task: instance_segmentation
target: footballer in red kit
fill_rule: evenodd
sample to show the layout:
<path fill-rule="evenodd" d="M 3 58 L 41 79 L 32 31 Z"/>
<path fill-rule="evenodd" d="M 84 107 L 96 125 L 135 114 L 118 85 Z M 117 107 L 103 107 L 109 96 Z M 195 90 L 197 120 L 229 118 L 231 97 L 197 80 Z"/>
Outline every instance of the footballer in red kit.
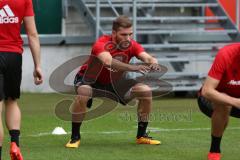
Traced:
<path fill-rule="evenodd" d="M 67 148 L 78 148 L 80 144 L 80 127 L 83 122 L 87 108 L 90 108 L 92 104 L 92 100 L 95 96 L 96 92 L 100 90 L 102 94 L 97 96 L 105 96 L 110 92 L 117 99 L 111 99 L 126 105 L 131 99 L 135 98 L 139 101 L 137 110 L 138 118 L 138 126 L 136 140 L 136 144 L 148 144 L 156 145 L 161 143 L 160 141 L 152 139 L 147 135 L 146 130 L 148 123 L 148 119 L 151 108 L 152 100 L 152 93 L 151 89 L 148 85 L 141 83 L 136 83 L 133 78 L 126 81 L 120 78 L 124 77 L 124 72 L 134 72 L 145 73 L 151 70 L 159 70 L 159 65 L 157 65 L 158 61 L 144 50 L 142 46 L 132 39 L 133 30 L 131 20 L 126 16 L 119 16 L 113 22 L 111 35 L 104 35 L 95 42 L 92 47 L 91 55 L 87 62 L 82 66 L 75 78 L 74 84 L 76 88 L 76 95 L 75 101 L 71 109 L 72 117 L 72 131 L 71 138 L 66 145 Z M 137 64 L 130 64 L 129 61 L 134 57 L 149 65 Z M 76 113 L 82 113 L 80 114 L 74 114 Z"/>
<path fill-rule="evenodd" d="M 27 34 L 32 55 L 34 64 L 33 77 L 34 75 L 34 83 L 37 85 L 41 84 L 43 80 L 42 77 L 42 73 L 40 65 L 40 45 L 38 35 L 36 28 L 34 17 L 34 13 L 33 9 L 32 0 L 0 0 L 0 102 L 0 111 L 2 112 L 3 102 L 5 105 L 6 125 L 9 131 L 10 137 L 11 135 L 10 153 L 11 160 L 23 160 L 23 157 L 20 151 L 19 138 L 20 133 L 21 115 L 20 109 L 16 100 L 20 98 L 20 88 L 22 76 L 22 61 L 23 45 L 23 41 L 20 34 L 21 30 L 22 23 Z M 0 160 L 1 156 L 3 137 L 4 133 L 2 123 L 2 113 L 0 114 Z"/>
<path fill-rule="evenodd" d="M 211 137 L 212 137 L 210 150 L 208 154 L 208 160 L 221 160 L 221 152 L 220 147 L 221 141 L 224 131 L 227 126 L 229 120 L 229 116 L 234 116 L 232 117 L 240 118 L 240 65 L 240 43 L 231 44 L 226 46 L 219 50 L 217 54 L 210 70 L 208 76 L 199 92 L 198 101 L 199 107 L 202 112 L 207 116 L 211 117 L 212 123 L 212 130 Z"/>
<path fill-rule="evenodd" d="M 93 59 L 106 50 L 108 50 L 112 57 L 122 62 L 127 63 L 132 59 L 130 58 L 136 57 L 142 52 L 144 52 L 144 50 L 142 46 L 135 41 L 131 39 L 130 42 L 129 47 L 124 50 L 123 50 L 120 48 L 112 48 L 115 46 L 111 46 L 111 48 L 108 48 L 107 46 L 108 44 L 111 45 L 112 39 L 110 35 L 105 35 L 101 37 L 100 37 L 97 42 L 93 45 L 91 53 Z M 109 68 L 105 67 L 95 67 L 96 71 L 97 73 L 98 71 L 98 75 L 95 74 L 95 78 L 97 78 L 97 81 L 102 84 L 107 84 L 111 83 L 111 75 L 115 73 L 110 73 L 111 71 Z M 82 75 L 88 67 L 88 65 L 91 65 L 92 59 L 90 60 L 80 68 L 79 74 Z M 92 75 L 87 75 L 90 76 Z"/>

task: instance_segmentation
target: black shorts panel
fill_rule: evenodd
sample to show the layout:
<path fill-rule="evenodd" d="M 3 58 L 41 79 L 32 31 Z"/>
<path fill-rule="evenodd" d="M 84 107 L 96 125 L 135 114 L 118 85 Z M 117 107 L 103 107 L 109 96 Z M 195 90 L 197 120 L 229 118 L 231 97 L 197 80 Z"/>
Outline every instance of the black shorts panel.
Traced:
<path fill-rule="evenodd" d="M 116 84 L 112 84 L 104 85 L 94 81 L 95 80 L 86 79 L 81 75 L 77 74 L 75 77 L 74 83 L 76 94 L 77 92 L 77 88 L 82 85 L 88 85 L 92 87 L 93 89 L 93 97 L 106 97 L 121 103 L 121 104 L 126 105 L 126 104 L 133 99 L 129 98 L 126 98 L 126 94 L 131 91 L 129 90 L 137 83 L 135 80 L 131 79 L 123 79 L 119 80 Z M 88 102 L 87 107 L 91 108 L 92 103 L 92 99 L 90 99 L 91 101 Z"/>
<path fill-rule="evenodd" d="M 206 116 L 211 117 L 213 112 L 213 107 L 210 101 L 209 101 L 205 98 L 202 96 L 198 96 L 198 104 L 199 108 Z M 240 109 L 237 108 L 233 106 L 231 112 L 230 111 L 230 116 L 237 118 L 240 118 Z"/>
<path fill-rule="evenodd" d="M 18 99 L 20 96 L 20 88 L 22 76 L 22 55 L 17 53 L 0 52 L 0 100 L 11 98 L 12 99 Z"/>

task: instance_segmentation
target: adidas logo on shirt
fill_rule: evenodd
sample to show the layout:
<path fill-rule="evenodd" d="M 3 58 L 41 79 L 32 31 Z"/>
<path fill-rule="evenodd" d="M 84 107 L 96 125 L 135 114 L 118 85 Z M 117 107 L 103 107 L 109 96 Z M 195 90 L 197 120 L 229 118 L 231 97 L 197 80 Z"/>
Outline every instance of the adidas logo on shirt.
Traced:
<path fill-rule="evenodd" d="M 19 20 L 17 16 L 16 18 L 14 14 L 8 5 L 6 5 L 1 9 L 0 10 L 0 24 L 10 24 L 19 23 Z"/>

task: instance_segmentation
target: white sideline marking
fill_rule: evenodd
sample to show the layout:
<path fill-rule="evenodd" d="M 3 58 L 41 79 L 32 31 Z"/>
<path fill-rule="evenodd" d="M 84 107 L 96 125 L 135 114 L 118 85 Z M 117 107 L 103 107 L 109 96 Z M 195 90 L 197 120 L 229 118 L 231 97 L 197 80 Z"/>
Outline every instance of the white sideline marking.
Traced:
<path fill-rule="evenodd" d="M 171 129 L 157 128 L 151 128 L 149 127 L 150 132 L 170 132 L 187 131 L 207 131 L 212 129 L 210 128 L 176 128 Z M 135 132 L 134 133 L 137 131 L 104 131 L 102 132 L 81 132 L 81 134 L 121 134 L 131 133 Z M 22 137 L 40 137 L 52 135 L 52 133 L 50 132 L 43 132 L 45 133 L 40 133 L 33 135 L 28 135 Z M 240 127 L 230 127 L 228 128 L 226 129 L 228 130 L 240 130 Z M 67 134 L 72 134 L 69 132 L 67 132 Z"/>

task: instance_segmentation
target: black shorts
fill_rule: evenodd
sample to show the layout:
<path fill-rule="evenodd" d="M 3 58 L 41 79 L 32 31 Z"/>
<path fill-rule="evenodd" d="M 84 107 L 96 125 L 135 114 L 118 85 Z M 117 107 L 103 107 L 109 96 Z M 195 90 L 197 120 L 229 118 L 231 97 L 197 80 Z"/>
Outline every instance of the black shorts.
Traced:
<path fill-rule="evenodd" d="M 213 112 L 213 107 L 211 102 L 209 101 L 204 97 L 200 95 L 199 97 L 198 95 L 198 104 L 199 108 L 206 116 L 211 117 Z M 240 109 L 237 108 L 233 106 L 231 112 L 230 111 L 230 116 L 238 118 L 240 118 Z"/>
<path fill-rule="evenodd" d="M 17 53 L 4 52 L 0 52 L 0 100 L 6 99 L 10 98 L 14 100 L 14 99 L 18 99 L 20 96 L 20 87 L 22 76 L 22 55 Z"/>
<path fill-rule="evenodd" d="M 129 79 L 123 78 L 117 81 L 117 83 L 113 85 L 114 84 L 109 84 L 105 85 L 94 81 L 95 80 L 83 78 L 83 76 L 78 74 L 75 77 L 74 83 L 76 94 L 77 92 L 77 88 L 82 85 L 88 85 L 92 87 L 93 89 L 93 93 L 92 97 L 106 97 L 118 102 L 119 102 L 124 105 L 125 105 L 132 100 L 129 96 L 131 91 L 131 88 L 138 83 L 137 82 L 137 81 L 133 79 Z M 90 108 L 92 104 L 92 98 L 88 100 L 87 107 Z"/>

